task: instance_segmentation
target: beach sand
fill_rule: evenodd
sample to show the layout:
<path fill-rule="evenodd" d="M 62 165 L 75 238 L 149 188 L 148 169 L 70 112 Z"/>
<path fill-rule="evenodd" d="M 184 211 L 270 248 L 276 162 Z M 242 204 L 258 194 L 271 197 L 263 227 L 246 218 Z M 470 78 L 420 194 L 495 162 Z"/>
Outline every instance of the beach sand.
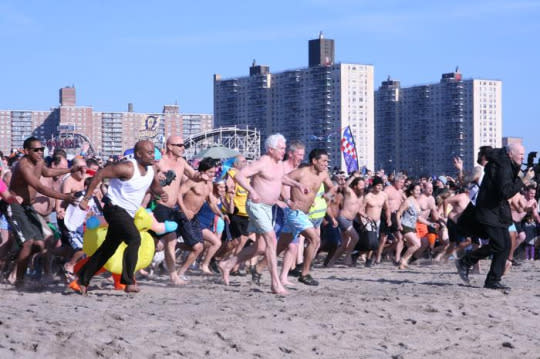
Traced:
<path fill-rule="evenodd" d="M 189 284 L 181 288 L 168 287 L 165 274 L 153 280 L 139 280 L 142 292 L 134 295 L 112 290 L 111 283 L 99 276 L 92 281 L 89 296 L 84 297 L 66 289 L 62 283 L 51 284 L 38 292 L 27 291 L 19 292 L 3 283 L 0 288 L 0 358 L 246 358 L 540 358 L 540 261 L 524 263 L 504 277 L 504 282 L 513 288 L 508 294 L 482 288 L 489 261 L 482 261 L 483 275 L 472 275 L 471 287 L 465 286 L 457 276 L 453 262 L 443 265 L 412 265 L 409 270 L 400 271 L 387 262 L 369 269 L 362 266 L 354 268 L 339 266 L 331 269 L 315 268 L 312 275 L 321 282 L 319 287 L 308 287 L 299 282 L 286 298 L 270 294 L 268 271 L 264 273 L 262 286 L 251 284 L 249 277 L 232 277 L 231 286 L 224 286 L 219 277 L 204 277 L 194 273 Z"/>

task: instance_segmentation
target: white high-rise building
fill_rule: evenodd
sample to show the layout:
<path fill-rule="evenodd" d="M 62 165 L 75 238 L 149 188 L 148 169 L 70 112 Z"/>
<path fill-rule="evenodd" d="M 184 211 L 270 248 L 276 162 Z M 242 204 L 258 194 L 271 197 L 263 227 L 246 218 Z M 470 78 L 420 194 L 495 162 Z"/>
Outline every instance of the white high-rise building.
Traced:
<path fill-rule="evenodd" d="M 273 133 L 280 132 L 289 140 L 300 140 L 306 144 L 306 153 L 315 148 L 324 148 L 330 153 L 331 167 L 346 168 L 339 148 L 344 128 L 350 126 L 356 143 L 359 165 L 372 169 L 374 165 L 374 69 L 372 65 L 334 63 L 334 40 L 324 39 L 321 34 L 318 39 L 309 41 L 309 67 L 285 71 L 274 74 L 270 73 L 269 67 L 253 64 L 250 68 L 250 76 L 223 80 L 219 75 L 214 75 L 214 121 L 216 127 L 225 126 L 254 127 L 261 131 L 262 139 Z"/>
<path fill-rule="evenodd" d="M 500 148 L 502 141 L 502 82 L 497 80 L 471 79 L 463 80 L 460 71 L 444 74 L 439 83 L 401 88 L 399 81 L 389 79 L 383 82 L 375 94 L 376 111 L 375 132 L 376 169 L 383 168 L 388 172 L 404 170 L 413 175 L 455 174 L 452 159 L 457 156 L 462 158 L 466 169 L 471 170 L 474 165 L 479 147 L 486 145 Z"/>

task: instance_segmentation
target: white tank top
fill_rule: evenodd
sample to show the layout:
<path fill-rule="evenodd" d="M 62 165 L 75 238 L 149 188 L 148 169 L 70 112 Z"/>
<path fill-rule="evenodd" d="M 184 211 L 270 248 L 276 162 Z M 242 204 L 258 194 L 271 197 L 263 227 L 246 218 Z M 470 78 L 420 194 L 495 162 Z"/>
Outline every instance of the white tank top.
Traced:
<path fill-rule="evenodd" d="M 107 196 L 113 205 L 116 205 L 124 209 L 134 218 L 136 212 L 140 207 L 145 194 L 152 182 L 154 177 L 153 166 L 147 166 L 146 176 L 141 176 L 136 159 L 130 159 L 129 161 L 133 164 L 134 170 L 133 176 L 128 180 L 123 181 L 117 178 L 111 178 L 107 194 Z"/>

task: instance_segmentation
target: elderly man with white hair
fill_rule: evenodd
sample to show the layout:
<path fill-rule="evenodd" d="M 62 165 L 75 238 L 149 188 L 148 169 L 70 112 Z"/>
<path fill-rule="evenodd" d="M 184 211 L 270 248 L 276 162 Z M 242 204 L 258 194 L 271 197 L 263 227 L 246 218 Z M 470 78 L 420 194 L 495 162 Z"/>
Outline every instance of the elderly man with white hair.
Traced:
<path fill-rule="evenodd" d="M 272 222 L 272 206 L 277 203 L 280 197 L 282 184 L 287 185 L 307 192 L 307 188 L 298 182 L 291 179 L 286 175 L 284 164 L 282 160 L 286 149 L 286 139 L 280 134 L 273 134 L 266 139 L 265 143 L 266 153 L 258 160 L 243 168 L 236 174 L 235 179 L 249 193 L 246 206 L 249 217 L 249 231 L 256 233 L 256 245 L 244 249 L 238 254 L 219 264 L 225 284 L 229 285 L 229 278 L 230 272 L 237 263 L 247 260 L 258 254 L 265 254 L 270 271 L 272 284 L 271 288 L 274 293 L 283 295 L 288 293 L 278 277 L 276 251 L 276 237 Z"/>
<path fill-rule="evenodd" d="M 512 144 L 505 148 L 491 150 L 486 156 L 488 161 L 485 167 L 484 175 L 478 195 L 476 205 L 476 220 L 482 224 L 485 237 L 489 239 L 489 244 L 473 251 L 456 261 L 456 266 L 461 279 L 468 283 L 469 268 L 480 260 L 490 255 L 493 256 L 490 269 L 487 275 L 484 286 L 485 288 L 506 290 L 511 289 L 500 282 L 511 247 L 508 228 L 512 223 L 511 211 L 508 200 L 521 190 L 525 186 L 529 184 L 535 173 L 530 169 L 524 174 L 520 175 L 520 168 L 524 158 L 525 149 L 521 144 Z"/>

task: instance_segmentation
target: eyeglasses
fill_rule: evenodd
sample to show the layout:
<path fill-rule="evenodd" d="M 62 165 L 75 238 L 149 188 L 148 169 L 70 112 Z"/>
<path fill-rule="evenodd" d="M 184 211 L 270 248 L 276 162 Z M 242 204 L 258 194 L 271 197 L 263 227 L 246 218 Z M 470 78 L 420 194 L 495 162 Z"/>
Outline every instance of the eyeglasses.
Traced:
<path fill-rule="evenodd" d="M 172 146 L 180 147 L 180 148 L 185 146 L 185 144 L 181 143 L 179 144 L 168 144 Z"/>
<path fill-rule="evenodd" d="M 44 152 L 45 147 L 38 147 L 36 148 L 30 148 L 31 151 L 32 149 L 32 151 L 37 153 L 38 152 Z"/>

